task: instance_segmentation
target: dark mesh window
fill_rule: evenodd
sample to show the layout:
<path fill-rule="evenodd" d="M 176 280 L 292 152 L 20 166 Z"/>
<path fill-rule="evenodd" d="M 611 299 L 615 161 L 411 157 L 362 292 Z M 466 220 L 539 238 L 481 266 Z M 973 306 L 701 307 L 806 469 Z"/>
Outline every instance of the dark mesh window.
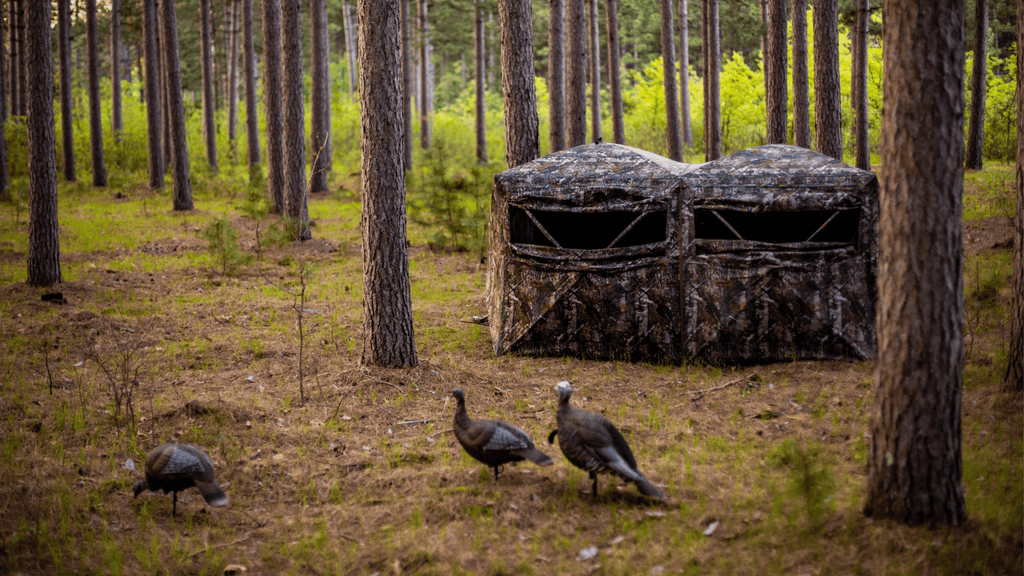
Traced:
<path fill-rule="evenodd" d="M 696 239 L 739 239 L 772 243 L 826 242 L 849 243 L 856 238 L 860 217 L 860 209 L 769 212 L 747 212 L 731 210 L 694 209 L 695 235 Z"/>
<path fill-rule="evenodd" d="M 562 248 L 583 249 L 603 249 L 611 247 L 617 248 L 655 243 L 665 241 L 667 232 L 667 215 L 665 211 L 646 213 L 640 220 L 641 213 L 631 212 L 567 212 L 532 210 L 512 207 L 510 212 L 511 242 L 553 247 L 555 243 Z"/>

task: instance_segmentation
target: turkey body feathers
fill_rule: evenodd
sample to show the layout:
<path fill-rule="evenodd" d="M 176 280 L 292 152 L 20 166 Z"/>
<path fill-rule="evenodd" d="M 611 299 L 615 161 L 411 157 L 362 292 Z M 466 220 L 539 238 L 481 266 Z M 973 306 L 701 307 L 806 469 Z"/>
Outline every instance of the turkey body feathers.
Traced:
<path fill-rule="evenodd" d="M 475 459 L 486 465 L 494 468 L 496 480 L 499 472 L 498 468 L 506 463 L 527 460 L 541 466 L 553 465 L 553 460 L 548 456 L 537 449 L 525 431 L 504 421 L 494 420 L 485 420 L 473 421 L 466 412 L 464 391 L 457 389 L 452 392 L 458 404 L 453 423 L 453 428 L 456 438 L 465 451 Z"/>
<path fill-rule="evenodd" d="M 136 497 L 145 489 L 173 493 L 174 505 L 172 516 L 176 513 L 176 500 L 177 492 L 193 487 L 198 489 L 208 504 L 212 506 L 225 506 L 228 502 L 227 496 L 215 479 L 212 462 L 204 452 L 191 446 L 174 444 L 165 444 L 152 449 L 147 455 L 145 470 L 145 480 L 136 483 L 133 488 Z"/>

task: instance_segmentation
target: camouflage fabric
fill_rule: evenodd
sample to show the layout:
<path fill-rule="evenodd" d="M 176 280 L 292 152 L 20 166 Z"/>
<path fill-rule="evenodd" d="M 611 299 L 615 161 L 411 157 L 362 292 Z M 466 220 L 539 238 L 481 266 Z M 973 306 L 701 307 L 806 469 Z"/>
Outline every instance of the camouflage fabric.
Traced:
<path fill-rule="evenodd" d="M 805 149 L 781 145 L 761 146 L 707 164 L 683 164 L 624 145 L 585 145 L 540 158 L 496 176 L 491 210 L 488 297 L 490 328 L 495 354 L 511 353 L 670 362 L 694 357 L 713 363 L 761 362 L 794 358 L 862 359 L 876 355 L 874 322 L 877 251 L 877 182 L 874 175 Z"/>

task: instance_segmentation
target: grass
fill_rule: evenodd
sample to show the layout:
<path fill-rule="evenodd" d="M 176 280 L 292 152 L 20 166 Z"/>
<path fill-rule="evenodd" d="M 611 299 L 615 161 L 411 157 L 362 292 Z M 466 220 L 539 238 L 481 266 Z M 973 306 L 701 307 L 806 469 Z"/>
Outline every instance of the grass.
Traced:
<path fill-rule="evenodd" d="M 486 327 L 462 321 L 484 313 L 484 267 L 472 253 L 432 252 L 424 246 L 431 233 L 411 223 L 410 269 L 419 367 L 407 371 L 361 367 L 362 295 L 357 202 L 351 196 L 325 195 L 310 205 L 314 240 L 303 245 L 263 243 L 257 256 L 254 219 L 243 214 L 241 193 L 222 182 L 208 188 L 196 187 L 197 212 L 173 215 L 166 197 L 129 189 L 123 198 L 79 184 L 62 188 L 60 198 L 65 307 L 44 303 L 24 282 L 25 213 L 0 207 L 0 334 L 0 572 L 221 574 L 227 564 L 241 564 L 254 573 L 437 574 L 942 574 L 1019 572 L 1024 548 L 1024 417 L 1020 397 L 997 392 L 1006 350 L 1008 251 L 995 236 L 967 244 L 964 281 L 969 339 L 963 402 L 963 472 L 969 520 L 964 527 L 907 527 L 861 515 L 874 363 L 790 362 L 759 366 L 655 365 L 556 358 L 494 357 Z M 601 475 L 597 499 L 590 495 L 590 479 L 544 440 L 554 425 L 554 385 L 566 378 L 579 388 L 573 403 L 611 418 L 631 443 L 642 471 L 670 496 L 666 503 L 646 502 L 632 486 Z M 196 444 L 208 452 L 231 502 L 227 509 L 207 509 L 196 490 L 180 493 L 177 519 L 170 518 L 170 497 L 148 492 L 133 500 L 130 489 L 150 447 L 170 440 Z M 525 429 L 556 462 L 552 467 L 508 466 L 499 477 L 464 454 L 449 431 L 454 407 L 447 394 L 455 387 L 465 388 L 471 416 L 505 419 Z M 108 384 L 82 347 L 102 345 L 130 328 L 146 350 L 135 393 L 133 433 L 118 428 Z M 1003 167 L 994 165 L 966 177 L 968 230 L 1000 221 Z M 302 258 L 316 269 L 308 284 L 305 362 L 306 403 L 298 398 L 296 318 L 291 297 Z M 218 217 L 238 231 L 238 250 L 255 257 L 224 275 L 202 234 Z M 697 395 L 746 375 L 745 384 Z"/>

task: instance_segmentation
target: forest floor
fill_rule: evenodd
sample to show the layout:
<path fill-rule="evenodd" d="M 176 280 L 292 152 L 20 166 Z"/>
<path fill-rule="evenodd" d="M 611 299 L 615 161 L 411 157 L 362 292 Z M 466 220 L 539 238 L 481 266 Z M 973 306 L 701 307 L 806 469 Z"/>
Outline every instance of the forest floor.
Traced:
<path fill-rule="evenodd" d="M 410 270 L 419 367 L 401 370 L 361 366 L 362 296 L 358 199 L 340 192 L 311 199 L 314 240 L 300 245 L 268 242 L 272 218 L 258 222 L 241 214 L 241 193 L 196 193 L 196 212 L 173 214 L 167 194 L 135 189 L 123 193 L 70 184 L 60 191 L 64 304 L 40 300 L 47 291 L 24 284 L 27 232 L 24 206 L 0 207 L 0 572 L 24 574 L 217 574 L 246 571 L 257 574 L 1020 574 L 1024 556 L 1024 401 L 998 391 L 1006 360 L 1011 229 L 1005 208 L 1007 166 L 968 176 L 965 233 L 966 354 L 962 422 L 963 476 L 969 517 L 966 525 L 910 527 L 862 515 L 874 362 L 790 362 L 749 366 L 666 365 L 493 355 L 487 328 L 469 321 L 484 313 L 484 268 L 477 255 L 430 251 L 423 229 L 410 227 Z M 587 477 L 544 440 L 554 427 L 555 384 L 563 379 L 574 383 L 573 405 L 606 414 L 630 440 L 641 470 L 669 496 L 666 502 L 647 502 L 632 485 L 601 475 L 596 499 Z M 556 464 L 543 468 L 527 463 L 505 467 L 499 478 L 464 453 L 450 431 L 455 387 L 464 388 L 471 417 L 504 419 L 526 430 Z M 181 493 L 173 519 L 170 495 L 146 492 L 132 499 L 148 449 L 165 442 L 188 442 L 208 452 L 231 504 L 209 509 L 195 489 Z M 211 250 L 204 233 L 221 214 L 238 231 L 241 253 Z"/>

